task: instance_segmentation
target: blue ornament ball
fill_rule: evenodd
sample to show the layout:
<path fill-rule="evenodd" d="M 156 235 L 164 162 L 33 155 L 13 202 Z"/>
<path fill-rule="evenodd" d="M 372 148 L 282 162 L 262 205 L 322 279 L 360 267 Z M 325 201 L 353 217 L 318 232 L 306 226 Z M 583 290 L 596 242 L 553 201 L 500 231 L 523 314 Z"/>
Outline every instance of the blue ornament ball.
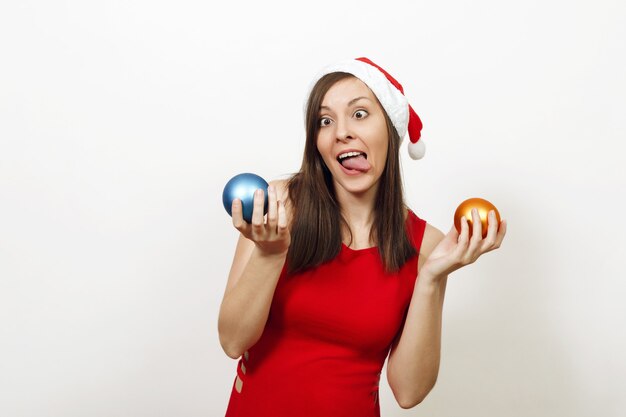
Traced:
<path fill-rule="evenodd" d="M 232 216 L 232 201 L 237 198 L 242 201 L 242 208 L 244 220 L 249 223 L 251 222 L 253 210 L 254 194 L 257 189 L 263 189 L 265 195 L 264 210 L 265 215 L 268 209 L 268 188 L 269 184 L 261 177 L 255 174 L 249 173 L 242 173 L 231 178 L 224 187 L 223 194 L 223 204 L 228 214 Z"/>

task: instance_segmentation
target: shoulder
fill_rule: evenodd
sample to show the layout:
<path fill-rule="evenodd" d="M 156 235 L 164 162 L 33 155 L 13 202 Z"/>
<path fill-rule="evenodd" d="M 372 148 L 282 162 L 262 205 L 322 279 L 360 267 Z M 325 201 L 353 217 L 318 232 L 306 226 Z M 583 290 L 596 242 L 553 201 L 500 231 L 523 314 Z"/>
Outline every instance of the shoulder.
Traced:
<path fill-rule="evenodd" d="M 420 251 L 419 256 L 420 260 L 425 259 L 429 256 L 434 249 L 445 236 L 443 232 L 434 226 L 422 219 L 417 216 L 411 209 L 408 210 L 417 221 L 423 223 L 424 230 L 420 247 Z"/>
<path fill-rule="evenodd" d="M 420 250 L 420 256 L 428 257 L 433 250 L 441 241 L 445 236 L 443 232 L 437 228 L 428 223 L 426 223 L 422 244 Z"/>

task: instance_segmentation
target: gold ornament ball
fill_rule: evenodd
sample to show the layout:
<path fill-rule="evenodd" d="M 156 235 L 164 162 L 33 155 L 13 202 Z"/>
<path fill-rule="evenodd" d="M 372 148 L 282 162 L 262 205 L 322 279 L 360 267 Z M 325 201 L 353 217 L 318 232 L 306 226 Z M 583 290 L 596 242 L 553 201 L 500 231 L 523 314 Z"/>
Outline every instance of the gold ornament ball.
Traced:
<path fill-rule="evenodd" d="M 473 224 L 472 209 L 477 208 L 480 217 L 482 228 L 482 238 L 487 237 L 488 221 L 488 214 L 490 210 L 494 210 L 499 229 L 500 222 L 501 220 L 500 215 L 496 207 L 490 202 L 481 198 L 471 198 L 462 202 L 455 211 L 454 218 L 454 223 L 457 231 L 461 234 L 461 217 L 465 216 L 468 222 L 470 237 L 472 233 Z"/>

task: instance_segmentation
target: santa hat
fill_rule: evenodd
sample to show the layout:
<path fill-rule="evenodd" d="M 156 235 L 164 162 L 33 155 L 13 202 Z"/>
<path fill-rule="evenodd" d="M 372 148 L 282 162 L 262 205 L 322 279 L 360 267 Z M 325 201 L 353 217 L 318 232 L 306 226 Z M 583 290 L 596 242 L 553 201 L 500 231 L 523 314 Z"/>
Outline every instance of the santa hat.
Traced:
<path fill-rule="evenodd" d="M 420 140 L 422 123 L 419 117 L 412 108 L 405 97 L 402 85 L 383 69 L 367 58 L 362 58 L 342 61 L 328 66 L 318 73 L 310 85 L 309 94 L 313 87 L 324 75 L 335 72 L 345 72 L 353 75 L 362 81 L 372 90 L 391 120 L 402 141 L 408 131 L 410 142 L 407 150 L 412 159 L 421 159 L 425 153 L 425 144 Z"/>

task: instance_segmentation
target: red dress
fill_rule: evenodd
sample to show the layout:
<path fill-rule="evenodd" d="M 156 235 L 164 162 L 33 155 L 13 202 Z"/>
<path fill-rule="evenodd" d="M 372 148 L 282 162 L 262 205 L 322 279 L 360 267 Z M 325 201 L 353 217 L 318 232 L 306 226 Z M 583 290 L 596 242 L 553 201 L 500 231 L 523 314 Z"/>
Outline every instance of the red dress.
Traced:
<path fill-rule="evenodd" d="M 337 258 L 322 265 L 295 276 L 286 276 L 284 268 L 277 285 L 265 329 L 259 341 L 246 352 L 237 364 L 237 375 L 242 380 L 240 393 L 236 377 L 225 417 L 379 417 L 378 386 L 382 368 L 394 338 L 401 329 L 412 295 L 417 275 L 417 256 L 412 257 L 396 274 L 386 274 L 376 247 L 354 250 L 343 245 Z M 406 225 L 413 245 L 419 254 L 426 223 L 409 210 Z"/>

